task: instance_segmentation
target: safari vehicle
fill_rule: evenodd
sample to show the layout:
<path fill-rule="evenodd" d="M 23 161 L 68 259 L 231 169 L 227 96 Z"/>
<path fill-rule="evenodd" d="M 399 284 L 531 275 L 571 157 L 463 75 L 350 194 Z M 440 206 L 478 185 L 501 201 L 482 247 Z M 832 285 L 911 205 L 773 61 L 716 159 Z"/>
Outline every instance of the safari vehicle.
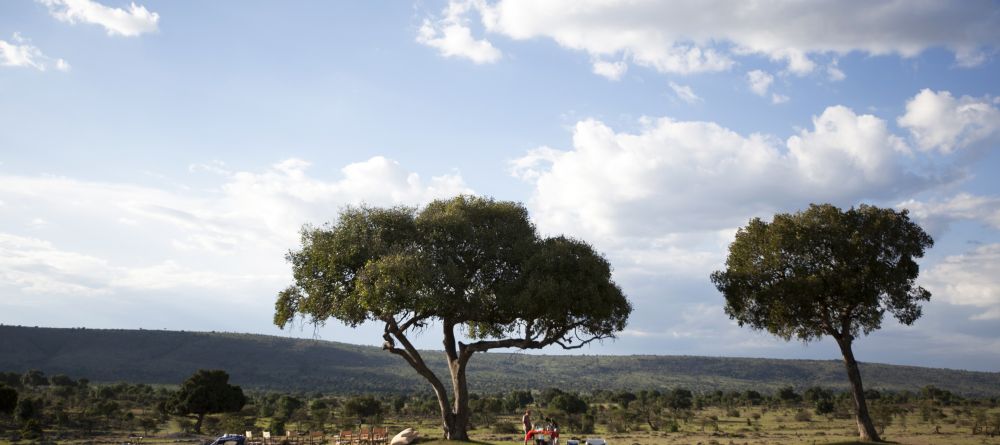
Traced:
<path fill-rule="evenodd" d="M 234 434 L 228 434 L 219 437 L 209 444 L 212 445 L 245 445 L 246 438 L 242 435 Z"/>

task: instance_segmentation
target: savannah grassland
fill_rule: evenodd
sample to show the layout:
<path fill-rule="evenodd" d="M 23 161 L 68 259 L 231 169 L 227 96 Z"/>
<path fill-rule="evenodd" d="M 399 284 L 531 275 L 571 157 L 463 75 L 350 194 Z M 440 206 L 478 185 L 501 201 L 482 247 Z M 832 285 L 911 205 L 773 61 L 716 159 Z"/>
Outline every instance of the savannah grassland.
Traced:
<path fill-rule="evenodd" d="M 813 415 L 811 420 L 796 420 L 797 408 L 778 408 L 752 407 L 740 410 L 740 417 L 726 417 L 726 410 L 711 408 L 696 411 L 693 418 L 678 423 L 678 431 L 652 431 L 648 425 L 637 425 L 630 431 L 615 433 L 609 432 L 606 425 L 597 425 L 594 434 L 579 435 L 563 427 L 561 443 L 574 438 L 600 437 L 606 439 L 610 445 L 730 445 L 853 444 L 858 434 L 853 419 L 842 419 Z M 945 419 L 925 422 L 917 412 L 894 416 L 892 423 L 883 430 L 883 439 L 891 443 L 918 445 L 945 444 L 967 445 L 1000 444 L 1000 435 L 971 434 L 973 420 L 962 414 L 962 410 L 944 408 Z M 193 435 L 182 431 L 184 422 L 175 420 L 167 423 L 164 429 L 139 440 L 126 432 L 112 433 L 86 438 L 64 438 L 39 441 L 20 441 L 0 440 L 0 445 L 44 443 L 89 444 L 123 444 L 127 443 L 158 444 L 201 444 L 224 432 L 201 435 Z M 457 445 L 463 443 L 436 439 L 440 436 L 439 422 L 430 415 L 415 418 L 395 417 L 386 419 L 384 423 L 392 435 L 406 427 L 414 427 L 422 433 L 421 445 Z M 523 443 L 521 434 L 497 434 L 493 429 L 480 427 L 469 432 L 474 444 L 510 445 Z M 521 418 L 514 416 L 500 416 L 494 421 L 517 425 Z M 305 429 L 305 425 L 290 423 L 287 428 L 294 430 Z M 987 410 L 989 416 L 1000 416 L 1000 408 Z M 316 443 L 312 442 L 290 440 L 288 445 Z M 258 419 L 257 425 L 265 425 L 268 419 Z M 333 437 L 328 437 L 326 444 L 335 444 Z M 132 432 L 136 437 L 142 432 Z M 286 443 L 278 440 L 275 444 Z"/>

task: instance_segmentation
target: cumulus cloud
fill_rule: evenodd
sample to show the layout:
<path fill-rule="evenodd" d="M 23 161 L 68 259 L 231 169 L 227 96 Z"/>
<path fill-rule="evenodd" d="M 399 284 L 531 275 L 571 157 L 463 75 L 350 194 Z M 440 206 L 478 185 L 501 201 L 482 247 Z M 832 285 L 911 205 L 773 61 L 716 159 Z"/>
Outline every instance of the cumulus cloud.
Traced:
<path fill-rule="evenodd" d="M 442 20 L 453 22 L 452 12 L 464 16 L 474 9 L 479 13 L 486 32 L 520 40 L 542 38 L 551 39 L 566 48 L 583 51 L 595 58 L 624 57 L 633 63 L 667 73 L 692 73 L 728 70 L 734 65 L 733 56 L 760 55 L 786 63 L 788 72 L 801 75 L 816 70 L 815 56 L 830 54 L 839 55 L 857 51 L 872 55 L 895 54 L 911 58 L 929 48 L 943 47 L 953 52 L 959 66 L 975 66 L 985 61 L 987 50 L 995 49 L 1000 40 L 1000 24 L 990 1 L 963 2 L 958 5 L 939 2 L 901 2 L 883 3 L 874 11 L 866 2 L 831 0 L 805 3 L 786 1 L 763 4 L 747 3 L 736 5 L 720 0 L 690 0 L 666 3 L 652 1 L 546 0 L 451 0 Z M 838 77 L 836 67 L 830 77 Z"/>
<path fill-rule="evenodd" d="M 224 184 L 207 193 L 51 177 L 0 176 L 0 196 L 7 211 L 6 226 L 0 226 L 0 287 L 17 289 L 28 294 L 112 294 L 122 290 L 207 289 L 225 293 L 229 288 L 245 290 L 264 281 L 272 285 L 288 278 L 282 254 L 297 244 L 299 228 L 305 223 L 318 224 L 330 221 L 344 205 L 366 203 L 372 205 L 419 205 L 431 200 L 471 192 L 458 174 L 447 174 L 425 179 L 382 156 L 342 167 L 338 179 L 328 180 L 309 174 L 309 162 L 297 159 L 284 160 L 260 172 L 217 170 Z M 51 224 L 29 236 L 13 233 L 11 224 L 22 218 L 29 224 L 38 214 Z M 96 248 L 78 243 L 80 239 L 114 238 L 116 243 Z M 133 263 L 131 251 L 142 251 L 145 263 Z"/>
<path fill-rule="evenodd" d="M 761 70 L 754 70 L 747 73 L 747 81 L 752 92 L 760 96 L 765 96 L 774 80 L 773 76 L 766 72 Z"/>
<path fill-rule="evenodd" d="M 563 150 L 541 147 L 510 163 L 515 175 L 533 183 L 535 188 L 531 203 L 540 227 L 557 232 L 573 232 L 588 239 L 653 238 L 674 232 L 728 229 L 744 222 L 750 216 L 770 213 L 777 209 L 796 208 L 812 202 L 832 202 L 849 205 L 864 199 L 885 199 L 921 190 L 935 181 L 907 169 L 908 148 L 902 139 L 890 133 L 884 120 L 871 115 L 860 115 L 845 107 L 834 105 L 813 119 L 813 127 L 788 138 L 783 145 L 779 139 L 759 134 L 743 135 L 712 122 L 684 122 L 665 118 L 648 121 L 639 133 L 618 132 L 597 119 L 578 122 L 573 131 L 573 149 Z"/>
<path fill-rule="evenodd" d="M 834 59 L 826 68 L 828 81 L 838 82 L 843 80 L 847 77 L 845 73 L 838 67 L 838 60 Z"/>
<path fill-rule="evenodd" d="M 1000 320 L 1000 244 L 989 244 L 960 255 L 949 256 L 926 273 L 923 283 L 935 296 L 952 304 L 975 306 L 983 311 L 971 318 L 981 320 Z"/>
<path fill-rule="evenodd" d="M 44 55 L 41 50 L 30 44 L 30 42 L 19 34 L 15 32 L 12 37 L 11 42 L 0 40 L 0 66 L 33 68 L 40 71 L 45 71 L 50 68 L 54 68 L 60 71 L 69 71 L 70 65 L 64 59 L 54 59 Z"/>
<path fill-rule="evenodd" d="M 108 260 L 92 255 L 61 249 L 46 240 L 0 232 L 0 284 L 18 289 L 27 294 L 48 296 L 59 295 L 86 296 L 107 295 L 117 291 L 145 291 L 168 289 L 204 290 L 209 289 L 219 290 L 272 280 L 281 274 L 263 275 L 235 275 L 195 269 L 182 266 L 170 260 L 148 266 L 137 267 L 113 264 Z"/>
<path fill-rule="evenodd" d="M 443 10 L 441 18 L 436 20 L 425 19 L 418 31 L 417 42 L 437 49 L 442 56 L 467 58 L 478 64 L 485 64 L 497 62 L 501 59 L 502 53 L 487 40 L 474 38 L 465 15 L 481 7 L 482 3 L 468 1 L 458 2 L 453 1 Z"/>
<path fill-rule="evenodd" d="M 936 150 L 943 153 L 948 153 L 978 144 L 983 141 L 996 141 L 1000 135 L 1000 112 L 989 98 L 975 98 L 968 96 L 956 98 L 948 91 L 936 92 L 925 88 L 906 103 L 906 113 L 896 121 L 900 126 L 909 130 L 918 147 L 924 150 Z"/>
<path fill-rule="evenodd" d="M 702 99 L 694 93 L 693 89 L 689 86 L 684 85 L 680 85 L 672 81 L 668 83 L 670 87 L 674 92 L 676 96 L 685 102 L 691 104 L 697 103 L 702 101 Z"/>
<path fill-rule="evenodd" d="M 900 203 L 896 207 L 908 209 L 913 217 L 920 221 L 920 223 L 933 233 L 941 233 L 951 222 L 959 220 L 973 220 L 995 229 L 1000 229 L 1000 197 L 994 196 L 980 196 L 967 193 L 960 193 L 946 200 L 919 201 L 912 199 Z"/>
<path fill-rule="evenodd" d="M 143 6 L 131 3 L 128 10 L 109 7 L 92 0 L 36 0 L 46 6 L 53 17 L 60 21 L 73 24 L 80 23 L 94 24 L 102 26 L 110 36 L 116 35 L 128 37 L 138 36 L 142 34 L 154 32 L 158 30 L 159 15 L 155 12 L 151 12 Z"/>
<path fill-rule="evenodd" d="M 624 61 L 611 62 L 601 60 L 595 60 L 592 65 L 594 73 L 613 81 L 618 81 L 627 72 L 628 66 Z"/>

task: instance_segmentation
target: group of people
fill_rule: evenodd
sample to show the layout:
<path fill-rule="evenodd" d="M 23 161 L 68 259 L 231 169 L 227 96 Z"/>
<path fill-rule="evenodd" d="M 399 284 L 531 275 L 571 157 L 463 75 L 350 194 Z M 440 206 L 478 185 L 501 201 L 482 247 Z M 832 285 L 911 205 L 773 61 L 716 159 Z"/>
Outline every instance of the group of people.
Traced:
<path fill-rule="evenodd" d="M 533 424 L 531 418 L 531 410 L 527 409 L 522 419 L 525 436 L 524 444 L 528 445 L 529 441 L 534 440 L 536 445 L 558 445 L 559 427 L 558 423 L 548 417 L 544 418 L 543 422 Z"/>

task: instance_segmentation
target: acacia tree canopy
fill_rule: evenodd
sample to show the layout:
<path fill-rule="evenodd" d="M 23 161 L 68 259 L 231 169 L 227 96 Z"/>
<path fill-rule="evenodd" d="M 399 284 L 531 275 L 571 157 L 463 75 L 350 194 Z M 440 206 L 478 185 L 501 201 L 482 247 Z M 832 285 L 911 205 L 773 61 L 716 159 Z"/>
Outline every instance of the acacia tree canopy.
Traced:
<path fill-rule="evenodd" d="M 933 243 L 931 237 L 909 219 L 907 212 L 864 205 L 844 211 L 831 205 L 810 205 L 808 210 L 793 214 L 777 214 L 770 223 L 756 218 L 737 232 L 735 241 L 730 245 L 725 270 L 713 272 L 711 279 L 726 300 L 725 313 L 740 324 L 767 331 L 786 340 L 795 338 L 808 342 L 829 335 L 836 340 L 843 354 L 855 400 L 860 436 L 866 440 L 879 440 L 867 412 L 860 375 L 851 347 L 853 340 L 880 328 L 886 311 L 903 324 L 909 325 L 921 316 L 921 303 L 930 299 L 930 292 L 915 284 L 920 269 L 916 262 Z"/>
<path fill-rule="evenodd" d="M 302 249 L 286 255 L 293 268 L 295 284 L 278 294 L 274 322 L 283 327 L 300 316 L 318 325 L 333 317 L 351 327 L 369 321 L 384 324 L 384 349 L 403 358 L 432 385 L 438 397 L 446 438 L 467 440 L 468 412 L 466 366 L 473 353 L 499 348 L 538 349 L 552 344 L 573 349 L 595 340 L 610 338 L 624 327 L 632 306 L 611 278 L 611 265 L 586 242 L 562 237 L 540 238 L 522 204 L 462 195 L 449 200 L 434 201 L 419 211 L 409 207 L 376 208 L 354 207 L 343 210 L 335 224 L 302 229 Z M 454 404 L 449 407 L 449 395 L 439 378 L 426 365 L 408 336 L 432 323 L 442 329 L 444 348 L 450 371 Z M 474 341 L 468 343 L 458 342 L 458 333 Z"/>

